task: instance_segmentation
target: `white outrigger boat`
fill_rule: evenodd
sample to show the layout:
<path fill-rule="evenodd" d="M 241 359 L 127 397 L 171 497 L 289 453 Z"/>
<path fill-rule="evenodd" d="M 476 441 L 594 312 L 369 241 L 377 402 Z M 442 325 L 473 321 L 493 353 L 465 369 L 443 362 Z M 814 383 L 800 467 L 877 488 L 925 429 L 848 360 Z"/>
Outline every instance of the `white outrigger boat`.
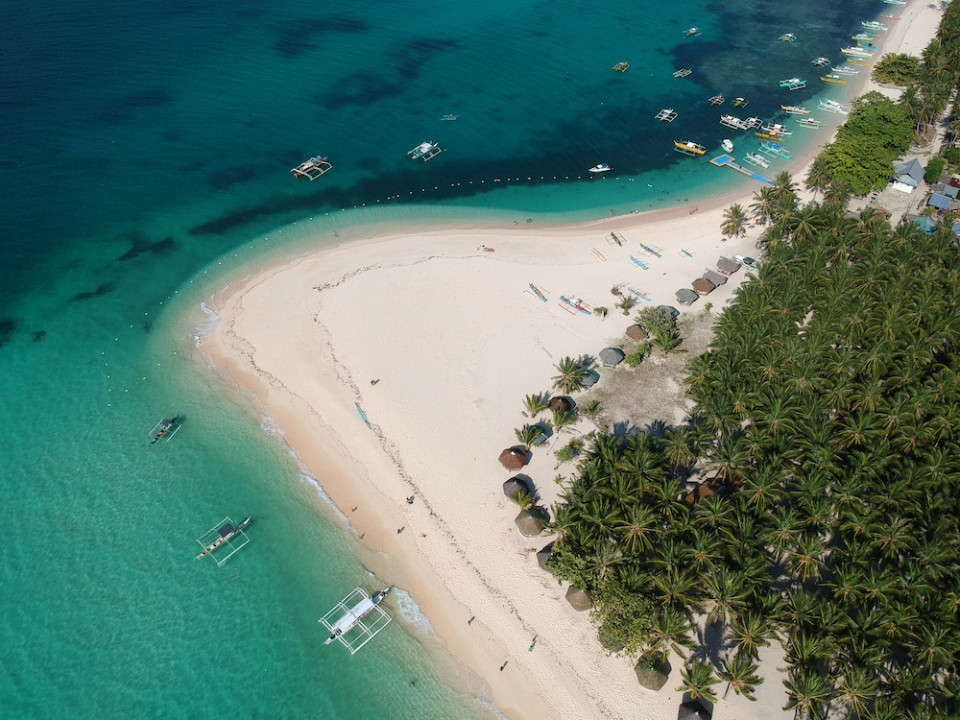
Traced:
<path fill-rule="evenodd" d="M 819 107 L 824 110 L 830 112 L 842 114 L 848 114 L 850 110 L 848 106 L 843 105 L 837 101 L 831 100 L 819 100 Z"/>
<path fill-rule="evenodd" d="M 297 179 L 305 177 L 312 181 L 318 178 L 333 168 L 333 167 L 326 157 L 320 156 L 314 156 L 291 170 L 291 171 Z"/>
<path fill-rule="evenodd" d="M 882 32 L 887 30 L 889 28 L 887 26 L 877 21 L 861 21 L 861 26 L 866 29 L 872 31 Z"/>
<path fill-rule="evenodd" d="M 750 125 L 745 121 L 735 116 L 725 114 L 720 116 L 720 124 L 731 129 L 744 130 L 749 129 Z"/>
<path fill-rule="evenodd" d="M 846 65 L 841 65 L 830 68 L 834 73 L 842 75 L 857 75 L 862 71 L 852 68 Z"/>
<path fill-rule="evenodd" d="M 677 118 L 678 114 L 673 108 L 662 108 L 655 117 L 655 119 L 666 122 L 672 122 Z"/>
<path fill-rule="evenodd" d="M 205 533 L 197 540 L 203 549 L 196 557 L 197 560 L 207 556 L 213 557 L 218 567 L 223 565 L 226 561 L 247 544 L 249 540 L 243 531 L 250 525 L 252 518 L 248 517 L 238 525 L 234 525 L 233 521 L 227 517 Z M 229 552 L 221 549 L 228 548 Z"/>
<path fill-rule="evenodd" d="M 408 156 L 414 160 L 421 159 L 426 162 L 432 159 L 442 152 L 438 142 L 429 141 L 425 141 L 407 152 Z"/>
<path fill-rule="evenodd" d="M 338 640 L 353 655 L 393 620 L 382 608 L 381 604 L 391 588 L 388 587 L 370 596 L 362 588 L 357 588 L 349 594 L 324 616 L 317 621 L 322 624 L 331 632 L 325 641 L 326 645 Z"/>
<path fill-rule="evenodd" d="M 799 78 L 795 77 L 789 79 L 781 80 L 779 83 L 779 87 L 791 90 L 796 90 L 806 88 L 806 81 Z"/>
<path fill-rule="evenodd" d="M 755 153 L 746 153 L 744 157 L 745 161 L 755 166 L 766 168 L 770 166 L 769 160 L 763 156 Z"/>
<path fill-rule="evenodd" d="M 796 122 L 802 127 L 814 129 L 818 129 L 822 126 L 822 121 L 811 118 L 797 118 Z"/>
<path fill-rule="evenodd" d="M 179 430 L 181 426 L 181 420 L 180 415 L 176 415 L 171 418 L 164 418 L 157 422 L 148 435 L 151 439 L 151 444 L 154 444 L 162 440 L 167 443 Z"/>
<path fill-rule="evenodd" d="M 824 56 L 820 56 L 811 61 L 811 64 L 817 67 L 824 66 L 830 64 L 830 59 Z"/>

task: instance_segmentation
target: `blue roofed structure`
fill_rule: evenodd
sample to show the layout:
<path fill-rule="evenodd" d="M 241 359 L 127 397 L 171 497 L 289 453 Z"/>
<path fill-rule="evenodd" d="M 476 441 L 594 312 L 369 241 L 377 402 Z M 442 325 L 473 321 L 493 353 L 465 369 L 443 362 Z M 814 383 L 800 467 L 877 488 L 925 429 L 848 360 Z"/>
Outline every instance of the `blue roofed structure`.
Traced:
<path fill-rule="evenodd" d="M 952 200 L 951 198 L 940 193 L 932 193 L 927 204 L 941 210 L 946 210 L 950 207 Z"/>

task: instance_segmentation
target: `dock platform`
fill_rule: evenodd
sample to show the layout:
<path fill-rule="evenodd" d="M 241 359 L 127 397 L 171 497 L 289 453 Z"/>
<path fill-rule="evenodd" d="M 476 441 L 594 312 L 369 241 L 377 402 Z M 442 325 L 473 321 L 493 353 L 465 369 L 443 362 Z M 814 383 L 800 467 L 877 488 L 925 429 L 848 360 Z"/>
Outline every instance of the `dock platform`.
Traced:
<path fill-rule="evenodd" d="M 773 184 L 772 180 L 741 165 L 736 162 L 734 157 L 728 154 L 724 154 L 710 160 L 711 164 L 721 167 L 729 167 L 756 180 L 769 184 Z"/>

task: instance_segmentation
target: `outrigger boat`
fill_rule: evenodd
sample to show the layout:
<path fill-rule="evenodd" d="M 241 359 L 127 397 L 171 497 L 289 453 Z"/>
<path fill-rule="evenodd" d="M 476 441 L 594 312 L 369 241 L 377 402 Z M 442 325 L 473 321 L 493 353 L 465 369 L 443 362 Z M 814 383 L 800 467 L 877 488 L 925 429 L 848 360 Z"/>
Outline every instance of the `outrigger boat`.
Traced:
<path fill-rule="evenodd" d="M 205 533 L 198 541 L 204 549 L 195 558 L 200 559 L 208 555 L 213 556 L 218 566 L 222 566 L 226 561 L 249 541 L 243 531 L 248 527 L 252 519 L 248 517 L 238 525 L 234 525 L 229 516 Z M 217 557 L 214 552 L 223 547 L 229 547 L 231 551 L 223 556 Z M 232 542 L 236 540 L 242 540 L 242 542 Z"/>
<path fill-rule="evenodd" d="M 824 66 L 830 64 L 829 58 L 822 56 L 820 56 L 811 61 L 813 65 L 817 67 Z"/>
<path fill-rule="evenodd" d="M 870 58 L 875 51 L 864 48 L 857 46 L 859 47 L 851 47 L 841 48 L 841 52 L 845 55 L 852 57 L 866 59 Z"/>
<path fill-rule="evenodd" d="M 761 144 L 760 150 L 768 155 L 772 155 L 786 159 L 791 159 L 791 154 L 787 149 L 780 145 L 772 142 L 765 142 Z"/>
<path fill-rule="evenodd" d="M 313 181 L 332 169 L 332 165 L 324 156 L 314 156 L 291 170 L 296 178 L 307 177 L 309 180 Z"/>
<path fill-rule="evenodd" d="M 602 173 L 609 172 L 612 168 L 606 163 L 601 163 L 590 168 L 589 168 L 588 172 L 593 173 Z"/>
<path fill-rule="evenodd" d="M 781 105 L 781 109 L 785 112 L 792 114 L 797 114 L 804 115 L 809 114 L 810 110 L 800 106 L 785 105 Z"/>
<path fill-rule="evenodd" d="M 785 88 L 791 90 L 796 90 L 806 88 L 806 82 L 797 77 L 783 80 L 782 79 L 779 83 L 780 88 Z"/>
<path fill-rule="evenodd" d="M 151 438 L 151 445 L 163 440 L 167 443 L 179 430 L 181 426 L 180 415 L 176 415 L 171 418 L 163 418 L 153 427 L 148 436 Z"/>
<path fill-rule="evenodd" d="M 745 108 L 749 104 L 748 100 L 742 97 L 736 97 L 732 102 L 733 106 L 740 108 Z"/>
<path fill-rule="evenodd" d="M 866 29 L 876 31 L 887 31 L 888 27 L 876 21 L 861 21 L 861 26 Z"/>
<path fill-rule="evenodd" d="M 746 130 L 750 127 L 747 122 L 735 116 L 729 115 L 721 115 L 719 120 L 720 124 L 731 129 Z"/>
<path fill-rule="evenodd" d="M 388 587 L 370 596 L 359 587 L 353 591 L 318 621 L 330 631 L 330 636 L 324 641 L 325 646 L 337 640 L 354 654 L 386 626 L 393 619 L 382 609 L 381 604 L 391 588 Z M 372 620 L 367 619 L 370 615 L 374 616 Z M 335 615 L 339 615 L 335 621 Z"/>
<path fill-rule="evenodd" d="M 686 38 L 700 36 L 701 32 L 698 27 L 691 27 L 685 31 L 683 36 Z"/>
<path fill-rule="evenodd" d="M 723 104 L 725 100 L 724 96 L 721 93 L 716 95 L 712 96 L 709 100 L 710 105 L 715 106 L 719 106 Z"/>
<path fill-rule="evenodd" d="M 704 146 L 689 140 L 684 141 L 676 140 L 674 142 L 675 150 L 684 154 L 692 156 L 701 156 L 705 154 L 706 150 Z"/>
<path fill-rule="evenodd" d="M 439 155 L 442 151 L 437 142 L 425 141 L 407 152 L 408 156 L 414 160 L 421 159 L 426 162 Z"/>
<path fill-rule="evenodd" d="M 845 79 L 837 74 L 828 74 L 820 77 L 820 81 L 828 84 L 845 85 L 849 82 Z"/>
<path fill-rule="evenodd" d="M 867 45 L 871 45 L 876 37 L 867 33 L 859 33 L 852 36 L 851 35 L 851 39 L 858 43 L 858 45 L 862 46 L 866 43 Z"/>
<path fill-rule="evenodd" d="M 655 117 L 655 119 L 666 122 L 671 122 L 675 120 L 678 115 L 676 111 L 672 108 L 663 108 Z"/>
<path fill-rule="evenodd" d="M 744 157 L 745 161 L 755 166 L 766 168 L 768 168 L 770 164 L 768 160 L 761 155 L 753 153 L 746 153 Z"/>
<path fill-rule="evenodd" d="M 861 71 L 844 65 L 841 66 L 833 67 L 830 69 L 835 73 L 843 75 L 857 75 Z"/>
<path fill-rule="evenodd" d="M 459 119 L 459 114 L 448 114 L 441 116 L 440 120 L 449 121 L 455 121 Z"/>
<path fill-rule="evenodd" d="M 810 118 L 797 118 L 796 122 L 802 127 L 817 129 L 821 128 L 822 122 L 818 120 Z"/>
<path fill-rule="evenodd" d="M 785 33 L 779 37 L 779 41 L 788 42 L 792 43 L 796 41 L 796 35 L 792 33 Z"/>
<path fill-rule="evenodd" d="M 831 112 L 843 114 L 849 114 L 849 107 L 845 106 L 834 100 L 819 100 L 819 107 L 824 110 Z"/>
<path fill-rule="evenodd" d="M 615 64 L 612 68 L 615 71 L 620 72 L 624 72 L 629 69 L 629 62 L 623 61 Z"/>
<path fill-rule="evenodd" d="M 692 74 L 692 69 L 686 68 L 682 68 L 677 70 L 672 75 L 677 78 L 685 78 Z"/>
<path fill-rule="evenodd" d="M 770 123 L 756 131 L 755 134 L 758 138 L 772 140 L 778 140 L 793 133 L 787 131 L 782 124 L 774 123 Z"/>

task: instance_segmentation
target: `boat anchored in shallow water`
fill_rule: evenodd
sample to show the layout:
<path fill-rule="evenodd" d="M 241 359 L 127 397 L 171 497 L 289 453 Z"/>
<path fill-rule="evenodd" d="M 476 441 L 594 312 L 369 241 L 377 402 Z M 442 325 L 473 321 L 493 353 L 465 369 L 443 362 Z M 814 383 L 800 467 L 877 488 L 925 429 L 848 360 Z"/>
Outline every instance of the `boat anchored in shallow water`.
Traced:
<path fill-rule="evenodd" d="M 828 65 L 831 62 L 829 58 L 822 56 L 820 56 L 811 61 L 812 64 L 817 67 Z"/>
<path fill-rule="evenodd" d="M 588 172 L 593 173 L 602 173 L 609 172 L 612 168 L 606 163 L 600 163 L 588 169 Z"/>
<path fill-rule="evenodd" d="M 785 33 L 779 37 L 779 40 L 783 42 L 787 42 L 791 43 L 795 42 L 797 38 L 794 33 Z"/>
<path fill-rule="evenodd" d="M 781 110 L 790 114 L 797 114 L 804 115 L 809 114 L 810 110 L 801 106 L 781 105 Z"/>
<path fill-rule="evenodd" d="M 666 122 L 673 122 L 677 118 L 678 114 L 673 108 L 663 108 L 655 117 L 655 119 Z"/>
<path fill-rule="evenodd" d="M 819 100 L 819 107 L 824 110 L 830 112 L 842 114 L 848 114 L 850 109 L 846 106 L 834 100 Z"/>
<path fill-rule="evenodd" d="M 440 120 L 447 121 L 455 121 L 459 119 L 459 114 L 448 114 L 441 116 Z"/>
<path fill-rule="evenodd" d="M 160 441 L 168 442 L 179 430 L 181 426 L 181 415 L 176 415 L 171 418 L 163 418 L 154 426 L 148 435 L 151 439 L 151 444 L 155 444 Z"/>
<path fill-rule="evenodd" d="M 780 88 L 785 88 L 791 90 L 796 90 L 806 88 L 806 81 L 796 77 L 780 81 L 779 84 Z"/>
<path fill-rule="evenodd" d="M 615 64 L 612 68 L 615 71 L 620 72 L 624 72 L 629 69 L 629 62 L 623 61 Z"/>
<path fill-rule="evenodd" d="M 252 517 L 248 517 L 238 525 L 234 525 L 231 518 L 227 517 L 205 533 L 197 540 L 203 549 L 196 557 L 197 560 L 207 556 L 213 557 L 218 567 L 223 565 L 231 557 L 250 541 L 243 531 L 250 525 Z"/>
<path fill-rule="evenodd" d="M 686 38 L 695 37 L 701 35 L 701 32 L 699 28 L 694 26 L 694 27 L 689 28 L 685 31 L 683 36 Z"/>
<path fill-rule="evenodd" d="M 710 105 L 715 106 L 719 106 L 724 104 L 726 98 L 721 94 L 717 94 L 709 98 Z"/>
<path fill-rule="evenodd" d="M 676 140 L 674 142 L 675 150 L 684 154 L 695 156 L 701 156 L 705 154 L 706 148 L 702 145 L 693 141 L 687 140 L 684 141 Z"/>
<path fill-rule="evenodd" d="M 721 145 L 724 150 L 729 153 L 732 153 L 734 149 L 734 145 L 732 140 L 726 138 L 722 140 Z"/>
<path fill-rule="evenodd" d="M 835 73 L 831 73 L 820 77 L 820 81 L 827 84 L 844 85 L 848 84 L 848 80 L 841 76 Z"/>
<path fill-rule="evenodd" d="M 325 156 L 316 156 L 311 158 L 290 170 L 297 179 L 305 177 L 312 181 L 334 168 Z"/>
<path fill-rule="evenodd" d="M 744 159 L 746 162 L 759 167 L 768 168 L 770 164 L 769 160 L 763 156 L 755 153 L 745 153 Z"/>
<path fill-rule="evenodd" d="M 811 118 L 797 118 L 796 121 L 801 127 L 812 129 L 819 129 L 823 123 L 821 121 Z"/>
<path fill-rule="evenodd" d="M 393 620 L 383 609 L 381 604 L 391 588 L 389 587 L 369 596 L 363 589 L 357 588 L 348 595 L 318 621 L 330 631 L 330 636 L 324 641 L 325 646 L 337 640 L 353 655 Z"/>

